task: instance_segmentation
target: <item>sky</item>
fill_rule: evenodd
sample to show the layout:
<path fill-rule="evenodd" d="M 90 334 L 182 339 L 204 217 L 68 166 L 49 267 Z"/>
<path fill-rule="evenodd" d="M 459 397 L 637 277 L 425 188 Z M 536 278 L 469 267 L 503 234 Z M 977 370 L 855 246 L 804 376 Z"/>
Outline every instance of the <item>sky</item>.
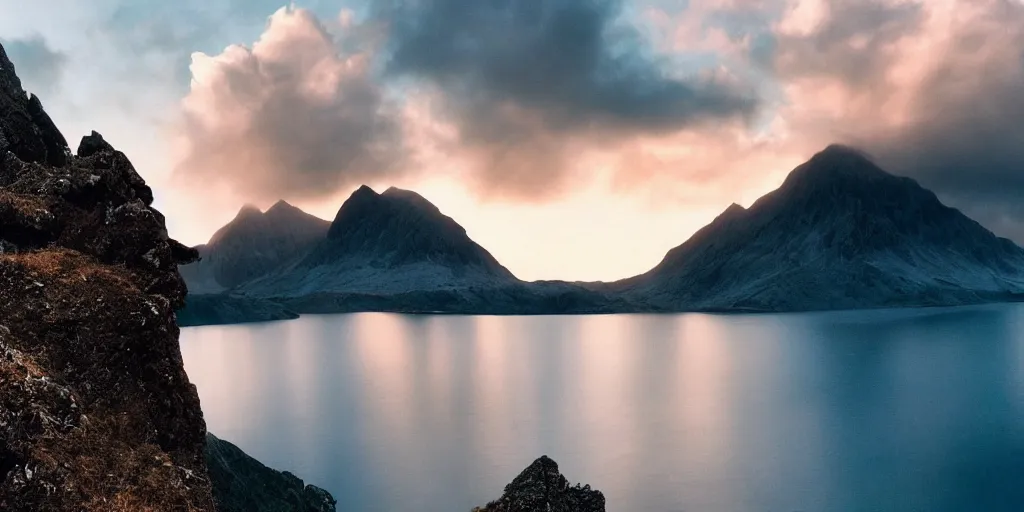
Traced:
<path fill-rule="evenodd" d="M 833 141 L 858 146 L 891 172 L 912 177 L 1001 236 L 1024 242 L 1024 29 L 1023 0 L 313 0 L 288 3 L 282 0 L 34 0 L 0 0 L 0 38 L 29 91 L 37 95 L 70 142 L 95 130 L 128 156 L 153 189 L 171 235 L 188 244 L 202 244 L 246 203 L 267 207 L 281 198 L 327 220 L 361 183 L 382 190 L 392 185 L 418 191 L 466 228 L 469 235 L 523 279 L 613 280 L 645 271 L 733 202 L 746 206 L 780 184 L 790 170 Z"/>

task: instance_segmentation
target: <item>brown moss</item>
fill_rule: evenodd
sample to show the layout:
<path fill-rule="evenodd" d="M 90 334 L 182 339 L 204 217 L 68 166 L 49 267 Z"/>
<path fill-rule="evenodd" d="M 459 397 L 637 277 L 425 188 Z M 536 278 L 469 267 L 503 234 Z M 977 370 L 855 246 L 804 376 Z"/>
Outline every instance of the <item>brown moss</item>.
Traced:
<path fill-rule="evenodd" d="M 198 256 L 195 252 L 168 238 L 163 216 L 152 207 L 152 192 L 123 154 L 94 134 L 85 139 L 79 155 L 74 157 L 36 98 L 28 99 L 0 45 L 0 511 L 108 511 L 112 510 L 213 511 L 213 503 L 203 455 L 206 431 L 195 387 L 189 382 L 182 365 L 174 309 L 184 303 L 185 287 L 176 266 Z"/>
<path fill-rule="evenodd" d="M 119 510 L 209 510 L 209 483 L 200 461 L 202 444 L 194 438 L 205 435 L 194 392 L 181 369 L 170 303 L 140 292 L 132 273 L 121 267 L 105 265 L 74 250 L 56 250 L 0 255 L 0 287 L 22 293 L 0 295 L 0 317 L 9 333 L 2 343 L 9 355 L 0 361 L 1 409 L 23 411 L 8 435 L 21 459 L 20 506 L 27 510 Z M 37 482 L 61 482 L 33 489 L 33 479 L 24 478 L 27 467 Z M 182 397 L 182 388 L 191 391 Z"/>

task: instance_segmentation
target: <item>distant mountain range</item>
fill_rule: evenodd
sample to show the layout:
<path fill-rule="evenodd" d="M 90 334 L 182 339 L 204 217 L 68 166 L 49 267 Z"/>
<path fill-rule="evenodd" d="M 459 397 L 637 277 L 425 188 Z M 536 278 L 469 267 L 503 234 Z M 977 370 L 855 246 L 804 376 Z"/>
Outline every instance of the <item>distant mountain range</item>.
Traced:
<path fill-rule="evenodd" d="M 525 282 L 518 279 L 482 247 L 471 240 L 461 226 L 417 193 L 391 188 L 380 195 L 365 185 L 351 195 L 330 224 L 281 202 L 264 213 L 248 206 L 199 249 L 203 260 L 180 268 L 192 293 L 179 321 L 186 325 L 292 318 L 298 314 L 364 311 L 487 314 L 547 314 L 615 312 L 750 311 L 767 312 L 965 304 L 1024 299 L 1024 250 L 943 203 L 913 180 L 888 174 L 857 149 L 832 145 L 795 169 L 780 187 L 745 209 L 735 204 L 667 255 L 659 265 L 643 275 L 612 283 Z"/>

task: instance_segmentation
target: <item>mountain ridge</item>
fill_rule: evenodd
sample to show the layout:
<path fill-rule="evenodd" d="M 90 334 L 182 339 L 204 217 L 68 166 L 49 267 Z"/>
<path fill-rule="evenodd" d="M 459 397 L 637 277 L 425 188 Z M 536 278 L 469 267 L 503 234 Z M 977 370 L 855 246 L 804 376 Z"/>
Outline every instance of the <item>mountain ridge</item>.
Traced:
<path fill-rule="evenodd" d="M 193 292 L 214 293 L 225 291 L 254 278 L 258 277 L 297 256 L 322 239 L 330 225 L 327 221 L 311 215 L 282 200 L 276 203 L 264 212 L 257 207 L 249 204 L 244 205 L 230 222 L 216 231 L 207 243 L 196 247 L 200 254 L 200 261 L 182 267 L 181 271 L 189 283 Z"/>
<path fill-rule="evenodd" d="M 606 283 L 519 280 L 482 247 L 471 240 L 461 226 L 416 192 L 391 188 L 380 194 L 365 185 L 355 191 L 339 210 L 324 240 L 291 263 L 233 289 L 246 300 L 275 302 L 295 312 L 390 311 L 442 313 L 533 314 L 573 312 L 794 311 L 968 304 L 1024 298 L 1024 250 L 947 205 L 913 179 L 892 175 L 877 165 L 866 152 L 834 143 L 791 171 L 781 185 L 746 208 L 734 203 L 681 244 L 668 251 L 654 268 L 637 276 Z"/>

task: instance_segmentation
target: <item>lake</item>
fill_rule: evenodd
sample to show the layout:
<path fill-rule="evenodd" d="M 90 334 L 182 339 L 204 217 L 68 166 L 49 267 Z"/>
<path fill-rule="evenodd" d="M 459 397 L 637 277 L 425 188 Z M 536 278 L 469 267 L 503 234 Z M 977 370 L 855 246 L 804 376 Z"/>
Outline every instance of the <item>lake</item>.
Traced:
<path fill-rule="evenodd" d="M 980 307 L 770 315 L 645 315 L 494 317 L 367 314 L 308 316 L 289 322 L 182 329 L 181 343 L 186 369 L 199 392 L 209 429 L 273 468 L 290 471 L 334 494 L 342 511 L 390 511 L 465 512 L 500 495 L 504 486 L 540 454 L 552 456 L 570 481 L 589 484 L 605 493 L 609 511 L 1024 511 L 1024 304 Z"/>

